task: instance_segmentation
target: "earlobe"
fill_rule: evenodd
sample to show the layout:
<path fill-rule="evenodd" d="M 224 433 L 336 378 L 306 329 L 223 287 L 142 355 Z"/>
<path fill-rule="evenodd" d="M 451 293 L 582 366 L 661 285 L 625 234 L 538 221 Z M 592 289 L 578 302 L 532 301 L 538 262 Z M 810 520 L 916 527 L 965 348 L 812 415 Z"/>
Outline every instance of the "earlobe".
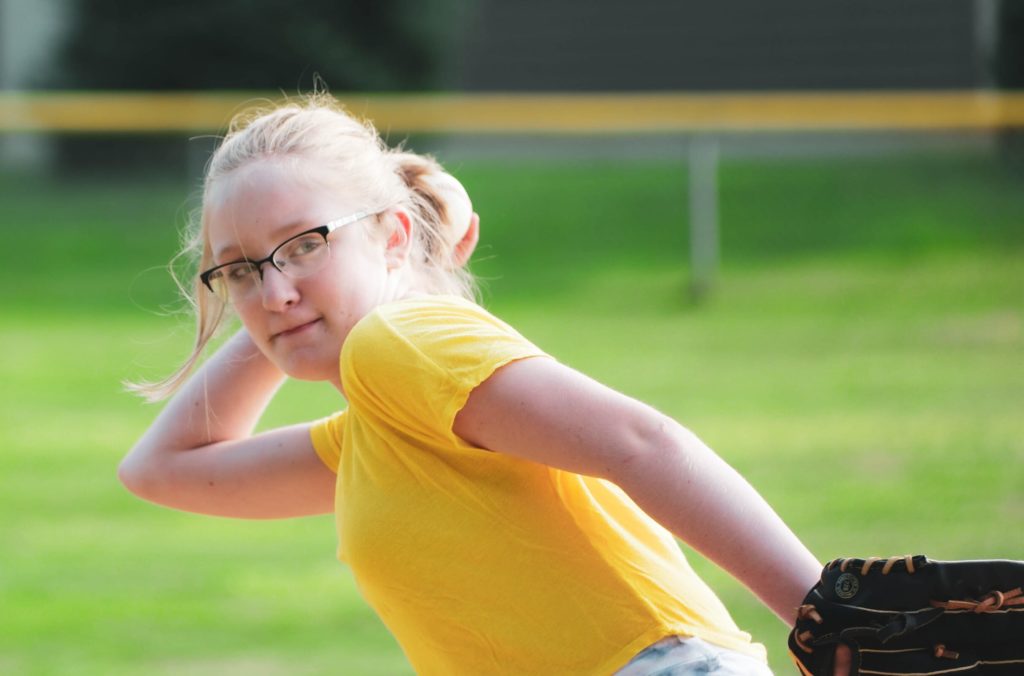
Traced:
<path fill-rule="evenodd" d="M 401 266 L 406 261 L 411 244 L 412 226 L 408 213 L 402 209 L 396 209 L 391 213 L 395 218 L 391 219 L 392 227 L 386 243 L 385 256 L 389 269 L 394 269 Z"/>

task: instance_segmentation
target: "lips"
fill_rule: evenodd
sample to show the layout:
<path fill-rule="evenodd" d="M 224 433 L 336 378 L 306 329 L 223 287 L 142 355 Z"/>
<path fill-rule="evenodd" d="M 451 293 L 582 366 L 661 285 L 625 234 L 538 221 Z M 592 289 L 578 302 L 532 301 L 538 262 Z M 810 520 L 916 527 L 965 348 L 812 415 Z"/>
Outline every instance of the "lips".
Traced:
<path fill-rule="evenodd" d="M 280 331 L 273 334 L 272 333 L 271 340 L 275 340 L 279 338 L 292 336 L 300 334 L 310 329 L 320 321 L 320 317 L 312 320 Z"/>

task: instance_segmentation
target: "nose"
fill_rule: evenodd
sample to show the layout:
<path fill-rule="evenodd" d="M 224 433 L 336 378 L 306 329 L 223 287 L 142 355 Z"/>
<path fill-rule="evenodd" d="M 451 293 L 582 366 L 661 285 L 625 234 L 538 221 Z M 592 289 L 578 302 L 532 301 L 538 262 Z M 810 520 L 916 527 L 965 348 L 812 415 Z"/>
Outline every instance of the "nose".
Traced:
<path fill-rule="evenodd" d="M 299 300 L 300 295 L 293 281 L 272 265 L 263 266 L 263 272 L 260 292 L 264 309 L 272 311 L 282 311 Z"/>

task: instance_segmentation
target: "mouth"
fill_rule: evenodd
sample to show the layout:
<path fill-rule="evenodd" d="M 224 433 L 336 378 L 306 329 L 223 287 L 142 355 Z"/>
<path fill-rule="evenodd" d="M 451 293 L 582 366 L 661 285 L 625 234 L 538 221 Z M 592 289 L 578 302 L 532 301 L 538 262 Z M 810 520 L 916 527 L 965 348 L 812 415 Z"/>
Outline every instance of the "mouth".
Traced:
<path fill-rule="evenodd" d="M 299 335 L 304 333 L 310 330 L 321 321 L 321 318 L 317 318 L 310 321 L 272 334 L 271 340 Z"/>

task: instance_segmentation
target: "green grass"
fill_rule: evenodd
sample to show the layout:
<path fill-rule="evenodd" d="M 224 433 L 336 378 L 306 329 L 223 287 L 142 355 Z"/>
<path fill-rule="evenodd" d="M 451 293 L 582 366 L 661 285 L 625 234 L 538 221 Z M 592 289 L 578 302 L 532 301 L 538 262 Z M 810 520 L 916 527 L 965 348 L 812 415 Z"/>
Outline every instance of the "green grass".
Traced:
<path fill-rule="evenodd" d="M 459 170 L 483 217 L 484 239 L 475 268 L 486 280 L 488 305 L 561 360 L 663 409 L 696 431 L 752 481 L 820 557 L 925 553 L 937 558 L 996 556 L 1024 559 L 1024 541 L 1015 535 L 1024 523 L 1024 264 L 1024 195 L 1020 180 L 982 156 L 725 163 L 721 178 L 724 264 L 714 300 L 696 307 L 685 300 L 685 173 L 682 166 L 651 164 L 466 165 Z M 276 522 L 240 522 L 179 514 L 136 501 L 117 485 L 113 468 L 156 411 L 121 391 L 119 380 L 161 374 L 188 348 L 188 325 L 164 310 L 177 304 L 162 267 L 174 249 L 190 186 L 174 184 L 53 183 L 8 177 L 0 179 L 0 217 L 6 244 L 2 378 L 0 478 L 0 673 L 409 674 L 399 649 L 360 599 L 348 572 L 333 560 L 334 529 L 329 517 Z M 782 627 L 737 584 L 697 557 L 694 563 L 720 593 L 743 626 L 768 645 L 775 670 L 789 674 Z M 329 387 L 291 382 L 264 417 L 267 426 L 325 415 L 340 403 Z"/>

